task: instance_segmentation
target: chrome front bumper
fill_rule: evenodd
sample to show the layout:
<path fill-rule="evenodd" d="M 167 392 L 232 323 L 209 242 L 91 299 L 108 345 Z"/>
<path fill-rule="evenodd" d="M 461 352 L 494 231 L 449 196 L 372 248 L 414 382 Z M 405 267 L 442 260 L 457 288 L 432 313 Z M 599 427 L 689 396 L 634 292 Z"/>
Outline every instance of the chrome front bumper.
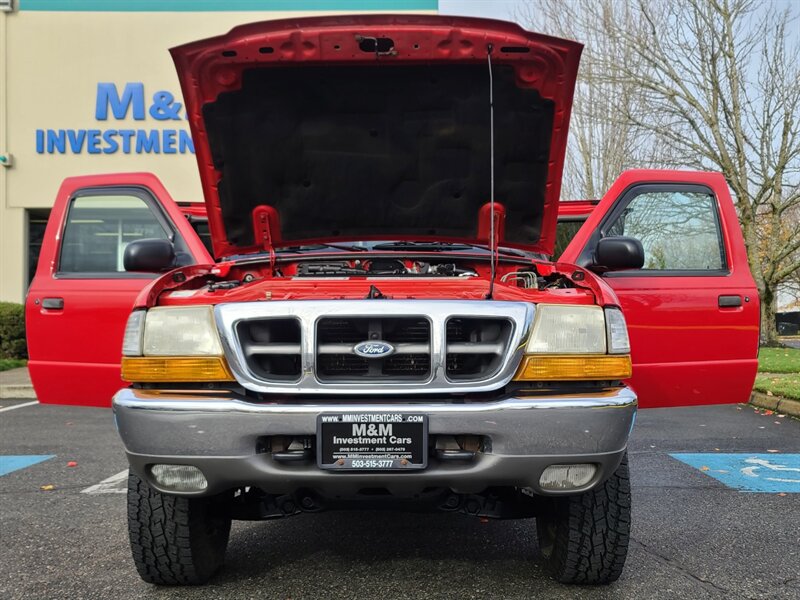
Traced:
<path fill-rule="evenodd" d="M 115 396 L 113 404 L 116 423 L 125 446 L 132 470 L 158 490 L 147 466 L 158 463 L 194 465 L 203 471 L 209 484 L 205 491 L 182 494 L 190 496 L 214 494 L 235 487 L 256 486 L 268 493 L 285 494 L 305 487 L 330 495 L 353 495 L 363 488 L 381 487 L 396 495 L 412 495 L 430 487 L 444 487 L 460 493 L 477 493 L 491 486 L 514 486 L 549 495 L 565 492 L 547 492 L 539 487 L 540 474 L 550 464 L 595 463 L 598 467 L 596 476 L 587 486 L 567 493 L 586 491 L 606 479 L 616 469 L 626 448 L 638 404 L 634 393 L 625 387 L 591 394 L 572 395 L 520 394 L 497 401 L 452 403 L 419 401 L 390 404 L 351 399 L 347 402 L 328 401 L 311 404 L 287 403 L 254 403 L 234 394 L 123 389 Z M 489 438 L 492 451 L 478 453 L 471 462 L 441 462 L 431 457 L 427 469 L 410 472 L 332 472 L 319 469 L 314 462 L 289 464 L 276 462 L 269 453 L 256 453 L 258 438 L 265 436 L 315 436 L 318 414 L 329 412 L 414 412 L 428 415 L 429 435 L 477 435 Z"/>

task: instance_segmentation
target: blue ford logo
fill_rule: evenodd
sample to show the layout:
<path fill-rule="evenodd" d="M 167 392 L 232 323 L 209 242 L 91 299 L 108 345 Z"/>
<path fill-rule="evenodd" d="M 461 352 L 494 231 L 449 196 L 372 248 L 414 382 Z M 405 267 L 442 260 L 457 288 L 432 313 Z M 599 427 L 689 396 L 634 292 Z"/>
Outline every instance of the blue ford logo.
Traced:
<path fill-rule="evenodd" d="M 359 342 L 354 346 L 353 350 L 356 355 L 366 358 L 382 358 L 391 355 L 395 350 L 394 346 L 388 342 L 377 340 Z"/>

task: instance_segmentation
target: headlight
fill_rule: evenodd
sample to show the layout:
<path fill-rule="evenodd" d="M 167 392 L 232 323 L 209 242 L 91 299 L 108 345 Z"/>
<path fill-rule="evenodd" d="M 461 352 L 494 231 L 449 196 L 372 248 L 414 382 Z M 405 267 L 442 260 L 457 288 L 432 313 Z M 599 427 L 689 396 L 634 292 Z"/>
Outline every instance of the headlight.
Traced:
<path fill-rule="evenodd" d="M 616 308 L 604 309 L 598 306 L 564 305 L 538 305 L 530 337 L 527 344 L 525 354 L 515 377 L 517 381 L 619 380 L 629 378 L 632 372 L 627 328 L 621 311 Z"/>
<path fill-rule="evenodd" d="M 603 309 L 598 306 L 552 305 L 539 305 L 537 308 L 532 332 L 527 347 L 527 353 L 570 354 L 606 354 L 606 333 Z"/>
<path fill-rule="evenodd" d="M 148 310 L 143 337 L 143 356 L 222 356 L 222 350 L 211 306 L 193 306 L 191 307 L 159 307 Z"/>
<path fill-rule="evenodd" d="M 131 382 L 188 382 L 229 381 L 233 379 L 224 356 L 213 316 L 212 306 L 192 306 L 188 307 L 159 307 L 144 311 L 133 311 L 127 322 L 123 344 L 122 379 Z"/>

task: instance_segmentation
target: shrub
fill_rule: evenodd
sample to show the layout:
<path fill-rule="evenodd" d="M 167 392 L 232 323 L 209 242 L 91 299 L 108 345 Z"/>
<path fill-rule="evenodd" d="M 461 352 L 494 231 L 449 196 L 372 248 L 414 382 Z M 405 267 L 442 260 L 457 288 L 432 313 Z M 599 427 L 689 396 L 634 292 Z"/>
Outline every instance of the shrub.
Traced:
<path fill-rule="evenodd" d="M 27 358 L 27 350 L 25 330 L 24 305 L 7 302 L 0 302 L 0 358 L 17 359 L 22 359 Z"/>

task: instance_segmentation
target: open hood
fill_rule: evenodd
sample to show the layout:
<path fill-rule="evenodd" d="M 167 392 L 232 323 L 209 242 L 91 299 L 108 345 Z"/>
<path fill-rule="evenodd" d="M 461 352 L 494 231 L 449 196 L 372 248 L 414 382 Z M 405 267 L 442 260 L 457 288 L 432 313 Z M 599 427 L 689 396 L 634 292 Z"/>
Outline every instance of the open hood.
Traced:
<path fill-rule="evenodd" d="M 528 32 L 511 23 L 473 18 L 411 15 L 376 15 L 277 20 L 236 27 L 229 34 L 172 48 L 192 131 L 215 253 L 221 257 L 284 246 L 338 240 L 432 240 L 489 243 L 490 160 L 489 53 L 491 49 L 494 108 L 496 229 L 500 244 L 548 254 L 552 253 L 572 97 L 582 45 Z"/>

